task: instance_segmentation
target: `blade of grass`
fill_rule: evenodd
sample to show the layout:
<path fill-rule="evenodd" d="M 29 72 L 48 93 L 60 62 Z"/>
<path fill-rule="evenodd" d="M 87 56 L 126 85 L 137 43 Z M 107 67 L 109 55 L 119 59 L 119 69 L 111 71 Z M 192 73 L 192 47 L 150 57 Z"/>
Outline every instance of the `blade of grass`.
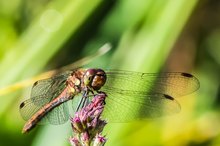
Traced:
<path fill-rule="evenodd" d="M 87 1 L 84 0 L 80 1 L 67 1 L 61 4 L 57 1 L 55 1 L 46 8 L 45 11 L 40 14 L 38 18 L 36 18 L 30 26 L 22 35 L 18 41 L 15 45 L 4 57 L 0 65 L 1 67 L 0 75 L 2 79 L 0 85 L 0 87 L 4 86 L 13 82 L 25 76 L 29 76 L 34 74 L 40 70 L 47 62 L 60 48 L 60 47 L 77 29 L 95 9 L 101 2 L 100 0 L 96 0 L 92 2 L 88 3 Z M 41 26 L 41 20 L 43 16 L 52 10 L 55 12 L 55 16 L 46 18 L 51 21 L 46 28 Z M 53 31 L 48 31 L 47 28 L 53 28 L 55 23 L 60 23 L 60 27 Z"/>

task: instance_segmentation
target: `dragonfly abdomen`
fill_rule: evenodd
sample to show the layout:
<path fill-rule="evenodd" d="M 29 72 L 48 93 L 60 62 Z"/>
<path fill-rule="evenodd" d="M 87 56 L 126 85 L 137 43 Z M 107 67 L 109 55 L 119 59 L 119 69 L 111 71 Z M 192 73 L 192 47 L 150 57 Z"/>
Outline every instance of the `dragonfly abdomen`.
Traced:
<path fill-rule="evenodd" d="M 72 92 L 71 93 L 69 88 L 66 88 L 58 97 L 52 100 L 52 101 L 45 105 L 29 119 L 26 123 L 23 128 L 22 133 L 26 133 L 28 132 L 35 127 L 38 122 L 42 120 L 41 119 L 45 117 L 45 115 L 56 107 L 65 102 L 73 98 L 73 96 L 77 93 Z"/>

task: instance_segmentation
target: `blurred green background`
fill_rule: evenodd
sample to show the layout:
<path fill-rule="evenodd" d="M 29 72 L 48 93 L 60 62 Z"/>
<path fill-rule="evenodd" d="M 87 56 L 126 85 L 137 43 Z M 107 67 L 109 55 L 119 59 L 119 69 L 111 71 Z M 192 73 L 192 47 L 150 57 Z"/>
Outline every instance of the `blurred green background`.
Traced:
<path fill-rule="evenodd" d="M 163 71 L 188 72 L 194 74 L 200 81 L 200 89 L 195 93 L 178 99 L 182 107 L 181 113 L 175 115 L 158 119 L 153 119 L 145 122 L 121 123 L 108 124 L 105 130 L 106 137 L 108 138 L 106 145 L 111 146 L 145 145 L 180 146 L 216 146 L 220 145 L 220 89 L 219 85 L 220 53 L 220 1 L 214 0 L 137 0 L 107 0 L 109 1 L 97 0 L 90 1 L 82 0 L 68 0 L 64 1 L 56 0 L 40 0 L 36 1 L 20 0 L 12 0 L 10 1 L 0 0 L 0 89 L 18 82 L 32 77 L 48 70 L 58 68 L 73 62 L 79 59 L 94 53 L 106 42 L 110 42 L 113 47 L 111 51 L 104 55 L 95 59 L 85 67 L 95 67 L 119 69 L 143 72 L 156 72 Z M 0 96 L 0 146 L 62 146 L 69 145 L 68 139 L 72 133 L 69 123 L 58 126 L 39 126 L 29 133 L 25 135 L 21 134 L 22 127 L 25 123 L 20 116 L 18 107 L 22 100 L 29 98 L 31 86 Z"/>

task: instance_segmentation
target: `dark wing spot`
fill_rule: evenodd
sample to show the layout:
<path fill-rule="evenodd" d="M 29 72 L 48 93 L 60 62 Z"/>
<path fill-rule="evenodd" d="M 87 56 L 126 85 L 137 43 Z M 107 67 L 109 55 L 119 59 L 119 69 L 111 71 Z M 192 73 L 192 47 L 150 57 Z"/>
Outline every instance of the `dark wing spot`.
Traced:
<path fill-rule="evenodd" d="M 35 86 L 38 84 L 38 81 L 37 81 L 32 85 Z"/>
<path fill-rule="evenodd" d="M 186 77 L 190 77 L 190 78 L 194 76 L 188 73 L 181 73 L 181 75 Z"/>
<path fill-rule="evenodd" d="M 23 101 L 20 105 L 20 109 L 24 107 L 25 103 Z"/>
<path fill-rule="evenodd" d="M 174 100 L 174 98 L 166 94 L 164 94 L 164 97 L 170 100 Z"/>

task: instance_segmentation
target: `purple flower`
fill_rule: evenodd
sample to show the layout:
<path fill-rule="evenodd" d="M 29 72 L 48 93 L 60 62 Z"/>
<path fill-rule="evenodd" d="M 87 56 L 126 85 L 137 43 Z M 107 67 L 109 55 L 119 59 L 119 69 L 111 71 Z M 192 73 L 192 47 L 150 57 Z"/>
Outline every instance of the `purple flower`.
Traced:
<path fill-rule="evenodd" d="M 102 134 L 97 134 L 94 141 L 94 146 L 102 146 L 106 143 L 107 139 L 106 140 L 105 136 L 100 135 Z"/>
<path fill-rule="evenodd" d="M 77 138 L 75 137 L 70 137 L 69 140 L 71 145 L 74 146 L 81 146 L 81 145 Z"/>
<path fill-rule="evenodd" d="M 93 97 L 92 101 L 86 106 L 77 112 L 76 112 L 74 117 L 70 119 L 72 128 L 74 133 L 74 137 L 69 139 L 72 146 L 73 145 L 78 146 L 79 144 L 82 145 L 89 145 L 92 143 L 96 144 L 94 143 L 105 145 L 103 144 L 107 141 L 106 140 L 105 138 L 101 136 L 101 132 L 102 132 L 104 127 L 107 123 L 106 121 L 101 119 L 100 117 L 104 109 L 106 94 L 102 92 Z"/>

